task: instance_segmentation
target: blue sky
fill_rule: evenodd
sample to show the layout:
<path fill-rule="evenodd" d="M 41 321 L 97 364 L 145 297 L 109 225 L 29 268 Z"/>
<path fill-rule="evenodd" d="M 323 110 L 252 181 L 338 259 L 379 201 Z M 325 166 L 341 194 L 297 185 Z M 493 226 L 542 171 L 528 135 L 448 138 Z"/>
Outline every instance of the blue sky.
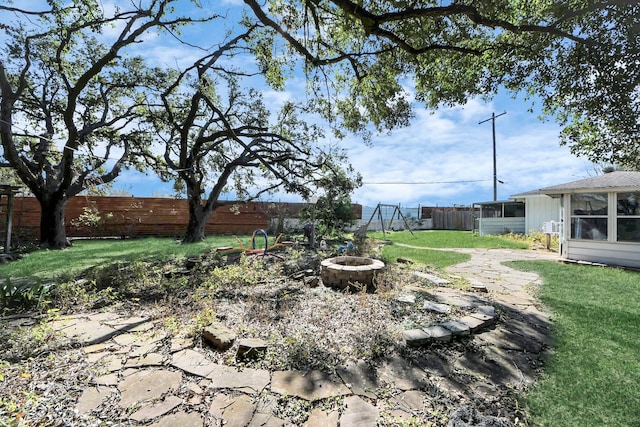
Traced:
<path fill-rule="evenodd" d="M 552 121 L 541 122 L 536 113 L 529 112 L 530 103 L 501 94 L 491 101 L 472 99 L 463 106 L 427 111 L 418 104 L 411 125 L 388 134 L 374 136 L 372 145 L 365 145 L 362 140 L 350 135 L 343 140 L 325 142 L 338 145 L 347 150 L 351 163 L 362 176 L 365 184 L 353 194 L 351 201 L 374 207 L 377 203 L 396 204 L 411 207 L 420 205 L 437 206 L 467 205 L 493 199 L 493 159 L 491 122 L 478 123 L 491 117 L 492 113 L 508 112 L 496 120 L 496 139 L 497 177 L 504 184 L 498 183 L 498 199 L 505 199 L 514 194 L 591 176 L 596 173 L 596 167 L 586 160 L 573 156 L 567 147 L 560 147 L 558 141 L 559 127 Z M 173 195 L 172 185 L 160 182 L 151 172 L 147 175 L 132 171 L 125 171 L 113 186 L 137 196 Z M 144 50 L 158 61 L 174 65 L 185 58 L 181 46 L 159 39 L 149 39 Z M 304 83 L 298 75 L 289 82 L 286 91 L 279 93 L 265 87 L 263 94 L 274 110 L 286 99 L 299 99 L 303 94 Z M 223 0 L 219 5 L 235 13 L 242 5 L 241 0 Z M 277 194 L 268 199 L 278 201 L 301 201 L 296 195 Z M 412 87 L 407 87 L 408 96 L 411 96 Z M 212 7 L 214 3 L 204 1 Z"/>
<path fill-rule="evenodd" d="M 377 203 L 400 204 L 407 207 L 467 205 L 493 199 L 492 131 L 490 122 L 477 124 L 491 117 L 492 113 L 508 112 L 496 120 L 497 176 L 504 184 L 498 184 L 498 199 L 505 199 L 514 194 L 591 176 L 596 173 L 596 167 L 588 161 L 573 156 L 567 147 L 560 147 L 558 143 L 559 128 L 553 121 L 541 122 L 535 113 L 529 113 L 530 103 L 501 94 L 491 101 L 472 99 L 462 106 L 429 112 L 415 103 L 415 116 L 410 125 L 388 134 L 376 135 L 370 145 L 351 135 L 340 141 L 326 140 L 326 144 L 337 144 L 348 152 L 351 163 L 362 176 L 365 184 L 353 194 L 351 201 L 374 207 Z M 173 38 L 149 34 L 143 43 L 135 46 L 130 54 L 140 54 L 156 65 L 184 66 L 192 63 L 198 52 L 188 51 Z M 173 195 L 172 183 L 163 183 L 151 172 L 145 174 L 129 170 L 122 173 L 113 184 L 114 188 L 140 197 Z M 286 100 L 304 98 L 304 82 L 299 75 L 289 81 L 285 91 L 279 92 L 263 87 L 264 100 L 275 110 Z M 214 29 L 185 30 L 184 36 L 209 47 L 221 42 L 224 29 L 217 23 Z M 241 0 L 202 0 L 204 8 L 223 8 L 229 15 L 238 16 L 243 4 Z M 276 201 L 301 201 L 296 195 L 277 194 L 268 199 Z M 105 10 L 114 10 L 116 2 L 102 1 Z M 118 27 L 104 33 L 104 37 L 116 36 Z M 241 58 L 249 68 L 252 64 L 250 58 Z M 41 0 L 25 0 L 25 3 L 41 4 Z M 412 87 L 406 86 L 407 96 L 411 97 Z M 230 193 L 224 198 L 234 198 Z"/>
<path fill-rule="evenodd" d="M 491 117 L 492 112 L 506 114 L 496 119 L 496 152 L 497 176 L 504 184 L 498 183 L 498 199 L 505 199 L 514 194 L 595 175 L 596 169 L 593 164 L 570 153 L 568 147 L 560 147 L 558 141 L 559 128 L 553 121 L 541 122 L 534 113 L 528 112 L 529 103 L 502 95 L 489 102 L 473 99 L 463 106 L 430 112 L 417 104 L 415 117 L 409 127 L 374 137 L 372 145 L 365 145 L 360 139 L 350 136 L 336 142 L 348 152 L 350 161 L 363 177 L 364 185 L 354 193 L 351 201 L 374 207 L 377 203 L 398 204 L 409 207 L 466 205 L 493 199 L 493 159 L 491 122 L 478 123 Z M 138 196 L 172 195 L 172 184 L 162 183 L 151 173 L 147 175 L 128 171 L 118 178 L 114 187 Z M 274 104 L 288 97 L 295 97 L 295 92 L 270 93 Z M 297 196 L 278 194 L 269 199 L 277 201 L 301 201 Z"/>

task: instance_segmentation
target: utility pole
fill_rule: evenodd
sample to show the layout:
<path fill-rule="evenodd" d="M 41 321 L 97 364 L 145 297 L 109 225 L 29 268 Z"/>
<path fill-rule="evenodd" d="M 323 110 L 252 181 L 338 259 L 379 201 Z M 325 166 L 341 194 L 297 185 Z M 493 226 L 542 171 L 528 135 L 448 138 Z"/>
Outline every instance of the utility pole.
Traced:
<path fill-rule="evenodd" d="M 495 125 L 495 119 L 501 116 L 506 114 L 506 111 L 502 113 L 497 115 L 493 112 L 491 118 L 478 122 L 481 124 L 487 122 L 491 120 L 492 122 L 493 149 L 493 200 L 497 202 L 497 184 L 498 180 L 497 178 L 496 155 L 496 148 Z"/>

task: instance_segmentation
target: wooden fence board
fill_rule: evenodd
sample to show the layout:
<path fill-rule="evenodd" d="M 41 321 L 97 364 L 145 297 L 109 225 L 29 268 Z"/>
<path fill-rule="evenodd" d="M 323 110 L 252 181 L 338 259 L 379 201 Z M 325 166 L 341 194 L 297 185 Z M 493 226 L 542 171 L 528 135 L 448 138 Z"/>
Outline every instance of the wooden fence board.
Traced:
<path fill-rule="evenodd" d="M 146 236 L 179 237 L 184 235 L 188 222 L 188 204 L 186 199 L 115 197 L 77 196 L 68 201 L 65 210 L 65 224 L 68 237 L 142 237 Z M 242 203 L 232 202 L 221 202 L 221 206 L 217 209 L 207 223 L 205 229 L 205 234 L 250 234 L 257 229 L 267 229 L 270 224 L 270 218 L 286 212 L 286 217 L 291 218 L 297 217 L 305 203 L 255 202 Z M 19 239 L 29 240 L 39 238 L 40 206 L 35 197 L 16 197 L 14 201 L 13 224 L 14 235 Z M 85 211 L 96 212 L 99 219 L 97 226 L 91 227 L 83 224 L 78 220 Z M 353 205 L 354 212 L 361 214 L 362 205 Z"/>

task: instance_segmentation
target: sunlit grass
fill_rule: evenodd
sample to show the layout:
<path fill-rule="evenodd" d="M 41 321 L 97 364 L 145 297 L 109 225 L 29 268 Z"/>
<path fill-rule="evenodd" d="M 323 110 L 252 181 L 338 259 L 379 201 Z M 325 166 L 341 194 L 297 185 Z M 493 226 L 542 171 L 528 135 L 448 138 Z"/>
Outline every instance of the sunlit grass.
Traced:
<path fill-rule="evenodd" d="M 395 245 L 386 245 L 382 251 L 384 261 L 394 263 L 399 258 L 405 258 L 417 263 L 437 268 L 443 268 L 467 261 L 471 258 L 470 255 L 451 251 L 444 251 L 429 249 L 418 249 Z"/>
<path fill-rule="evenodd" d="M 513 262 L 517 267 L 538 272 L 544 278 L 539 298 L 554 312 L 554 324 L 555 342 L 552 356 L 543 377 L 527 395 L 526 402 L 532 417 L 532 425 L 561 427 L 586 426 L 625 426 L 638 425 L 640 417 L 640 337 L 637 332 L 640 324 L 640 273 L 609 268 L 557 264 L 546 262 Z"/>
<path fill-rule="evenodd" d="M 172 258 L 188 257 L 200 254 L 207 249 L 213 249 L 223 246 L 237 246 L 238 242 L 233 236 L 210 236 L 202 242 L 190 244 L 182 244 L 174 239 L 164 238 L 151 238 L 124 240 L 79 240 L 74 242 L 72 247 L 64 250 L 39 250 L 26 254 L 18 261 L 0 265 L 0 278 L 37 277 L 44 279 L 52 279 L 73 274 L 93 266 L 120 261 L 125 262 L 130 262 L 138 260 L 162 260 Z M 242 237 L 245 246 L 251 237 Z"/>
<path fill-rule="evenodd" d="M 378 232 L 367 233 L 369 237 L 373 237 L 381 240 L 389 240 L 395 243 L 400 243 L 408 245 L 429 248 L 501 248 L 528 249 L 530 245 L 526 242 L 518 242 L 497 236 L 480 236 L 469 231 L 427 230 L 425 231 L 414 231 L 412 235 L 409 231 L 389 232 L 386 233 Z"/>

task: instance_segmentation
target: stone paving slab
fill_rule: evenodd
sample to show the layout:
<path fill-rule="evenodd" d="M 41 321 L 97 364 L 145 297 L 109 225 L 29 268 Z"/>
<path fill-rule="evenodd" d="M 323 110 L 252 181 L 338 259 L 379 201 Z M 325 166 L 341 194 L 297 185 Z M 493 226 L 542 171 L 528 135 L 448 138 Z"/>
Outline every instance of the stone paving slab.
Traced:
<path fill-rule="evenodd" d="M 398 355 L 394 355 L 386 358 L 378 369 L 378 375 L 381 381 L 391 384 L 396 388 L 402 390 L 420 389 L 430 384 L 426 372 Z"/>
<path fill-rule="evenodd" d="M 367 397 L 373 399 L 378 398 L 374 391 L 382 385 L 379 381 L 377 371 L 373 368 L 369 366 L 366 362 L 362 361 L 355 362 L 351 361 L 341 368 L 337 368 L 337 373 L 345 384 L 354 394 Z"/>
<path fill-rule="evenodd" d="M 307 421 L 302 427 L 337 427 L 340 415 L 337 411 L 325 411 L 320 408 L 314 408 L 310 413 Z"/>
<path fill-rule="evenodd" d="M 344 384 L 333 381 L 328 374 L 316 370 L 303 372 L 301 371 L 276 371 L 272 373 L 271 391 L 282 395 L 295 396 L 309 401 L 313 401 L 330 397 L 346 395 L 352 393 Z"/>
<path fill-rule="evenodd" d="M 130 419 L 140 422 L 143 422 L 152 420 L 168 413 L 177 407 L 182 403 L 182 399 L 176 396 L 171 395 L 168 396 L 162 401 L 149 406 L 143 406 L 142 408 L 130 415 Z"/>
<path fill-rule="evenodd" d="M 197 412 L 192 412 L 188 413 L 183 411 L 181 411 L 174 414 L 164 417 L 155 423 L 151 424 L 150 427 L 174 427 L 178 426 L 183 427 L 203 427 L 204 423 L 202 416 Z"/>
<path fill-rule="evenodd" d="M 379 412 L 377 408 L 368 402 L 357 396 L 350 396 L 345 398 L 345 410 L 340 419 L 340 426 L 361 427 L 375 427 Z"/>
<path fill-rule="evenodd" d="M 250 423 L 256 408 L 256 405 L 249 396 L 242 394 L 235 396 L 220 393 L 215 395 L 208 412 L 220 421 L 219 425 L 224 424 L 225 427 L 246 427 Z"/>
<path fill-rule="evenodd" d="M 171 365 L 186 372 L 203 377 L 207 377 L 212 373 L 215 368 L 216 364 L 206 358 L 203 354 L 191 349 L 185 349 L 173 354 L 172 358 Z"/>
<path fill-rule="evenodd" d="M 119 406 L 126 409 L 135 403 L 151 399 L 156 399 L 171 390 L 178 388 L 182 379 L 182 372 L 171 371 L 164 369 L 158 369 L 156 370 L 139 370 L 133 374 L 125 378 L 118 386 L 121 396 Z"/>
<path fill-rule="evenodd" d="M 88 414 L 99 407 L 107 398 L 112 393 L 114 389 L 110 387 L 89 387 L 84 389 L 77 402 L 75 408 L 76 412 L 80 415 Z"/>
<path fill-rule="evenodd" d="M 266 370 L 262 370 L 247 368 L 240 369 L 224 365 L 214 364 L 211 371 L 207 376 L 211 381 L 209 388 L 223 388 L 238 389 L 246 393 L 258 393 L 267 388 L 270 382 L 270 372 Z"/>

